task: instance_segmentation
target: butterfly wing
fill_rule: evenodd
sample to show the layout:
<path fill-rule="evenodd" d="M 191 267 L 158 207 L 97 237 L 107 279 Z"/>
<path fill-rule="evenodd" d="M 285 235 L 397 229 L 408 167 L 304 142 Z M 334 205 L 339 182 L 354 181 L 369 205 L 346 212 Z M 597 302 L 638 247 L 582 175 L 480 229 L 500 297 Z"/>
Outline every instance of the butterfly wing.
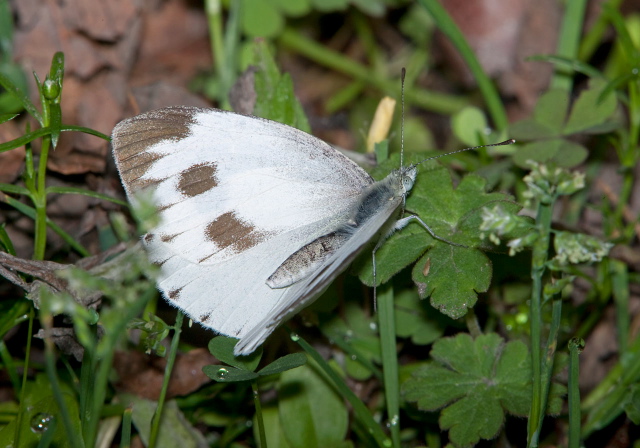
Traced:
<path fill-rule="evenodd" d="M 364 170 L 325 143 L 301 131 L 275 122 L 212 109 L 173 107 L 138 115 L 117 125 L 112 134 L 114 157 L 128 195 L 132 201 L 143 191 L 149 191 L 159 211 L 160 224 L 143 238 L 151 260 L 162 267 L 158 284 L 165 297 L 193 319 L 220 333 L 241 338 L 261 325 L 267 316 L 273 317 L 275 310 L 290 308 L 296 299 L 290 288 L 272 289 L 264 282 L 287 257 L 316 238 L 332 231 L 350 215 L 360 192 L 374 182 Z M 271 325 L 260 342 L 274 329 Z"/>
<path fill-rule="evenodd" d="M 267 316 L 241 339 L 236 345 L 234 351 L 236 355 L 248 354 L 254 351 L 278 325 L 311 303 L 335 278 L 342 270 L 348 266 L 369 242 L 385 235 L 396 220 L 398 210 L 402 203 L 402 196 L 396 196 L 391 200 L 385 201 L 362 226 L 358 227 L 345 243 L 315 271 L 313 275 L 287 288 L 287 292 Z"/>

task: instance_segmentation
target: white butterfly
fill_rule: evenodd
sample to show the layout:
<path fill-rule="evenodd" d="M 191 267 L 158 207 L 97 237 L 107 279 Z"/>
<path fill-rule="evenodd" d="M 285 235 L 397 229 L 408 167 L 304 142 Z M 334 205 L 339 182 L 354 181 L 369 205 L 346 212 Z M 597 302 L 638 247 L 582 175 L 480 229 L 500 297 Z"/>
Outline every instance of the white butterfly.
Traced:
<path fill-rule="evenodd" d="M 416 219 L 435 237 L 427 225 L 414 215 L 399 219 L 405 199 L 416 178 L 417 166 L 402 167 L 377 183 L 356 164 L 321 140 L 294 128 L 272 121 L 218 110 L 187 107 L 168 107 L 124 120 L 115 127 L 112 138 L 114 156 L 126 191 L 130 199 L 142 190 L 152 189 L 153 200 L 159 211 L 160 224 L 142 239 L 151 260 L 162 267 L 158 284 L 165 297 L 194 320 L 220 333 L 241 339 L 235 347 L 235 355 L 249 354 L 254 351 L 280 323 L 312 302 L 373 238 L 380 238 Z"/>

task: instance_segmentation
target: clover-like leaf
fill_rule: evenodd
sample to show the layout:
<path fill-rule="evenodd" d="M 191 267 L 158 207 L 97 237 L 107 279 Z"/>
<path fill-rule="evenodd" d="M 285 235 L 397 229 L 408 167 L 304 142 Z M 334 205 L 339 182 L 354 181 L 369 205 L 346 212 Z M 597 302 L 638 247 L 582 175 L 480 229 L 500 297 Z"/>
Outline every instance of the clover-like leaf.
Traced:
<path fill-rule="evenodd" d="M 617 106 L 617 100 L 613 91 L 602 99 L 601 95 L 607 84 L 602 80 L 592 79 L 587 90 L 583 91 L 573 105 L 569 118 L 564 128 L 563 133 L 567 135 L 586 131 L 593 127 L 600 125 L 608 120 L 614 112 Z"/>
<path fill-rule="evenodd" d="M 282 429 L 291 448 L 303 447 L 307 448 L 340 446 L 344 439 L 348 428 L 348 412 L 343 399 L 335 390 L 329 380 L 313 366 L 313 362 L 297 369 L 289 370 L 282 373 L 278 388 L 278 405 L 281 422 L 285 423 Z"/>
<path fill-rule="evenodd" d="M 257 379 L 260 375 L 252 371 L 229 366 L 211 365 L 207 365 L 202 368 L 203 373 L 215 381 L 220 382 L 240 382 L 253 380 Z"/>
<path fill-rule="evenodd" d="M 283 356 L 277 359 L 257 372 L 261 376 L 265 376 L 279 373 L 296 368 L 303 365 L 307 362 L 307 356 L 303 353 L 294 353 Z"/>
<path fill-rule="evenodd" d="M 242 370 L 253 372 L 259 364 L 262 354 L 262 347 L 248 356 L 234 356 L 233 349 L 238 341 L 237 339 L 225 336 L 217 336 L 210 340 L 208 347 L 211 354 L 224 363 Z M 217 368 L 220 366 L 214 365 L 213 368 Z"/>
<path fill-rule="evenodd" d="M 534 118 L 536 122 L 552 130 L 554 136 L 559 136 L 564 125 L 569 105 L 569 95 L 566 89 L 550 89 L 541 96 L 536 105 L 534 112 Z"/>
<path fill-rule="evenodd" d="M 508 207 L 519 207 L 510 201 L 510 196 L 500 193 L 485 193 L 485 179 L 474 175 L 466 176 L 455 190 L 449 173 L 444 167 L 432 163 L 423 167 L 406 202 L 407 213 L 419 216 L 440 239 L 434 239 L 419 223 L 413 222 L 390 238 L 376 254 L 377 284 L 383 283 L 397 272 L 413 263 L 420 257 L 422 267 L 428 258 L 436 269 L 426 278 L 420 272 L 422 268 L 415 268 L 413 278 L 422 287 L 421 296 L 425 297 L 432 293 L 436 294 L 431 303 L 451 318 L 459 318 L 477 301 L 477 292 L 487 291 L 491 277 L 491 263 L 476 247 L 486 244 L 479 229 L 482 219 L 482 209 L 486 206 L 502 202 Z M 361 281 L 372 286 L 372 262 L 366 253 L 357 267 Z M 412 154 L 408 157 L 419 160 L 418 156 Z M 397 163 L 392 156 L 389 164 Z M 467 246 L 462 248 L 454 244 Z"/>
<path fill-rule="evenodd" d="M 493 333 L 480 336 L 474 340 L 467 334 L 460 334 L 454 337 L 442 339 L 434 344 L 431 354 L 434 362 L 413 373 L 412 377 L 403 384 L 403 394 L 408 401 L 415 402 L 421 410 L 432 411 L 443 408 L 439 422 L 442 429 L 449 430 L 450 439 L 456 446 L 467 446 L 477 443 L 481 438 L 490 439 L 498 433 L 505 419 L 505 412 L 521 416 L 526 415 L 530 407 L 531 393 L 531 364 L 527 347 L 520 341 L 505 342 L 499 335 Z"/>
<path fill-rule="evenodd" d="M 432 306 L 451 318 L 456 319 L 464 316 L 469 308 L 473 307 L 477 300 L 477 292 L 487 292 L 492 274 L 492 264 L 486 255 L 478 250 L 439 244 L 427 253 L 415 266 L 412 273 L 412 277 L 419 288 L 420 298 L 430 297 L 430 302 Z M 425 277 L 421 267 L 427 260 L 431 260 L 429 273 Z"/>
<path fill-rule="evenodd" d="M 412 342 L 417 345 L 426 345 L 433 342 L 442 336 L 446 327 L 445 319 L 426 303 L 419 298 L 418 294 L 411 290 L 405 290 L 396 294 L 394 301 L 396 334 L 400 337 L 411 337 Z"/>

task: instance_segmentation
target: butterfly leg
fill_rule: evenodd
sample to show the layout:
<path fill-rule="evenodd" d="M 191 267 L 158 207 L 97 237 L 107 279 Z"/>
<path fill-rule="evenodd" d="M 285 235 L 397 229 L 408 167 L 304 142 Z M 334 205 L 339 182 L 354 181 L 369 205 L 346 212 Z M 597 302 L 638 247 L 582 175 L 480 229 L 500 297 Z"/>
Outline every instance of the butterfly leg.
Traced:
<path fill-rule="evenodd" d="M 421 218 L 416 215 L 411 215 L 398 220 L 378 242 L 372 252 L 372 271 L 374 290 L 373 296 L 374 304 L 374 310 L 377 310 L 377 289 L 376 285 L 377 281 L 376 272 L 376 262 L 375 255 L 377 251 L 388 238 L 395 232 L 405 227 L 413 220 L 414 220 L 421 224 L 434 239 L 454 246 L 467 248 L 468 246 L 450 241 L 437 235 Z"/>
<path fill-rule="evenodd" d="M 391 233 L 403 228 L 410 222 L 414 220 L 421 224 L 433 238 L 439 241 L 455 246 L 459 247 L 468 248 L 468 246 L 450 241 L 437 235 L 421 218 L 416 215 L 411 215 L 398 220 L 395 224 L 392 229 Z"/>

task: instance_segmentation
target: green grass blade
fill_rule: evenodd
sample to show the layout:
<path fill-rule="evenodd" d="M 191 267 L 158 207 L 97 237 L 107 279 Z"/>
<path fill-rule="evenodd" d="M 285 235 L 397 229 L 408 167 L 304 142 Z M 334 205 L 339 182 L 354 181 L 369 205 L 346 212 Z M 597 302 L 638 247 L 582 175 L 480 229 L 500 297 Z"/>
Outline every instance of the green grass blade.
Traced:
<path fill-rule="evenodd" d="M 435 22 L 440 29 L 449 39 L 456 48 L 467 65 L 478 85 L 486 104 L 490 115 L 497 130 L 502 131 L 507 128 L 508 123 L 505 109 L 495 87 L 483 69 L 465 38 L 455 23 L 440 3 L 436 0 L 417 0 L 432 16 Z"/>

